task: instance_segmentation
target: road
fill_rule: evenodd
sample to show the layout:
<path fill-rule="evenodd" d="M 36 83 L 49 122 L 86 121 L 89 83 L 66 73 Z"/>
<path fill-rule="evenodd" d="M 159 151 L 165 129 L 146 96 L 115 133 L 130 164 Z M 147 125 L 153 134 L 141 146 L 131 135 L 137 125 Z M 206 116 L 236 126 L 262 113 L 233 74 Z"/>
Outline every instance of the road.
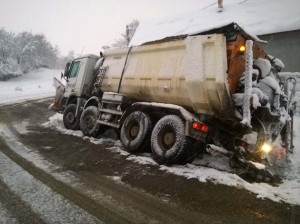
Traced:
<path fill-rule="evenodd" d="M 115 151 L 110 150 L 112 143 L 103 141 L 101 145 L 91 143 L 89 140 L 71 135 L 63 134 L 42 125 L 55 113 L 47 110 L 51 99 L 45 99 L 0 107 L 0 223 L 147 223 L 282 223 L 299 223 L 299 207 L 295 207 L 285 203 L 277 203 L 267 199 L 259 199 L 253 194 L 243 189 L 215 184 L 209 182 L 203 183 L 194 178 L 190 179 L 163 171 L 156 164 L 142 164 L 127 160 L 125 156 Z"/>

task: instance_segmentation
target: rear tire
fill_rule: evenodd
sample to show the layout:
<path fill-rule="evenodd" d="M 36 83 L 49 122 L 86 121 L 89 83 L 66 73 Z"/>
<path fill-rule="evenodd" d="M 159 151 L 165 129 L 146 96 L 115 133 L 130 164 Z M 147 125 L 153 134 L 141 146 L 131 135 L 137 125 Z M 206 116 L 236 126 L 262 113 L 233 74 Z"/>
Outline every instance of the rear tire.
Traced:
<path fill-rule="evenodd" d="M 151 143 L 152 155 L 155 161 L 160 164 L 165 164 L 169 165 L 174 164 L 185 164 L 192 161 L 195 158 L 196 154 L 194 147 L 195 140 L 185 136 L 185 127 L 184 123 L 178 116 L 172 115 L 167 115 L 158 121 L 153 130 L 151 138 Z"/>
<path fill-rule="evenodd" d="M 77 130 L 79 130 L 80 126 L 79 125 L 80 118 L 82 111 L 81 107 L 80 109 L 79 107 L 78 115 L 76 118 L 75 116 L 77 105 L 75 104 L 69 104 L 65 109 L 63 115 L 63 123 L 66 129 Z"/>
<path fill-rule="evenodd" d="M 93 137 L 97 137 L 100 134 L 106 130 L 102 128 L 101 127 L 101 126 L 97 121 L 99 115 L 98 108 L 95 106 L 89 106 L 83 111 L 81 116 L 80 119 L 80 128 L 83 134 L 87 136 Z"/>
<path fill-rule="evenodd" d="M 120 134 L 120 139 L 126 151 L 133 153 L 144 151 L 150 148 L 150 139 L 152 128 L 152 123 L 150 117 L 146 114 L 140 111 L 136 111 L 132 113 L 125 119 L 125 120 L 122 126 Z"/>

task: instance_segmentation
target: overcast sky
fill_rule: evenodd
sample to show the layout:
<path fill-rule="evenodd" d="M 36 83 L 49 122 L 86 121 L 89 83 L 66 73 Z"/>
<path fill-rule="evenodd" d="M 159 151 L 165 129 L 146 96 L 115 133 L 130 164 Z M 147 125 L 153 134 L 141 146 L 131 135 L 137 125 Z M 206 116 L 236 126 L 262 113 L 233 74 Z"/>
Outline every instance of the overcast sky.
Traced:
<path fill-rule="evenodd" d="M 0 27 L 12 32 L 17 33 L 24 31 L 30 31 L 34 34 L 44 33 L 53 46 L 58 45 L 62 55 L 67 55 L 70 50 L 74 50 L 79 55 L 83 48 L 83 54 L 91 53 L 98 54 L 102 46 L 110 44 L 116 39 L 120 38 L 122 33 L 124 33 L 126 25 L 134 19 L 141 21 L 156 18 L 160 18 L 198 9 L 197 2 L 210 0 L 0 0 Z"/>

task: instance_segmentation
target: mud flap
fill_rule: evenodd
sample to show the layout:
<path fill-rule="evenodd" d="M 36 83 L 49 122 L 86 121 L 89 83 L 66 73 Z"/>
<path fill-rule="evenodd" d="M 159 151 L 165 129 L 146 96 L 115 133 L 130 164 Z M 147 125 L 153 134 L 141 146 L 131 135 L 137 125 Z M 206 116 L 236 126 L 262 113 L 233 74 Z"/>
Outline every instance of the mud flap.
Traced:
<path fill-rule="evenodd" d="M 49 107 L 48 109 L 50 110 L 59 111 L 61 107 L 61 103 L 62 101 L 65 88 L 65 87 L 59 80 L 54 77 L 53 82 L 53 86 L 54 86 L 56 90 L 56 94 L 53 102 Z"/>

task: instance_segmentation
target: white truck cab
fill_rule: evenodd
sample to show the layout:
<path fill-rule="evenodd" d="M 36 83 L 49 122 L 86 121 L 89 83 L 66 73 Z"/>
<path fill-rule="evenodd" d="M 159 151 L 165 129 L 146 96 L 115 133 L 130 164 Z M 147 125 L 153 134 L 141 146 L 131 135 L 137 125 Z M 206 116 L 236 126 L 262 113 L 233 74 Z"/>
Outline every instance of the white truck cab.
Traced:
<path fill-rule="evenodd" d="M 58 80 L 54 80 L 59 83 L 56 88 L 57 90 L 56 96 L 52 108 L 55 110 L 64 114 L 63 119 L 64 124 L 66 128 L 70 129 L 75 130 L 79 129 L 79 121 L 83 106 L 87 99 L 89 99 L 92 95 L 93 84 L 97 75 L 95 71 L 95 66 L 100 57 L 96 55 L 90 54 L 79 57 L 75 59 L 71 62 L 67 63 L 63 76 L 66 80 L 66 86 L 63 86 Z"/>

